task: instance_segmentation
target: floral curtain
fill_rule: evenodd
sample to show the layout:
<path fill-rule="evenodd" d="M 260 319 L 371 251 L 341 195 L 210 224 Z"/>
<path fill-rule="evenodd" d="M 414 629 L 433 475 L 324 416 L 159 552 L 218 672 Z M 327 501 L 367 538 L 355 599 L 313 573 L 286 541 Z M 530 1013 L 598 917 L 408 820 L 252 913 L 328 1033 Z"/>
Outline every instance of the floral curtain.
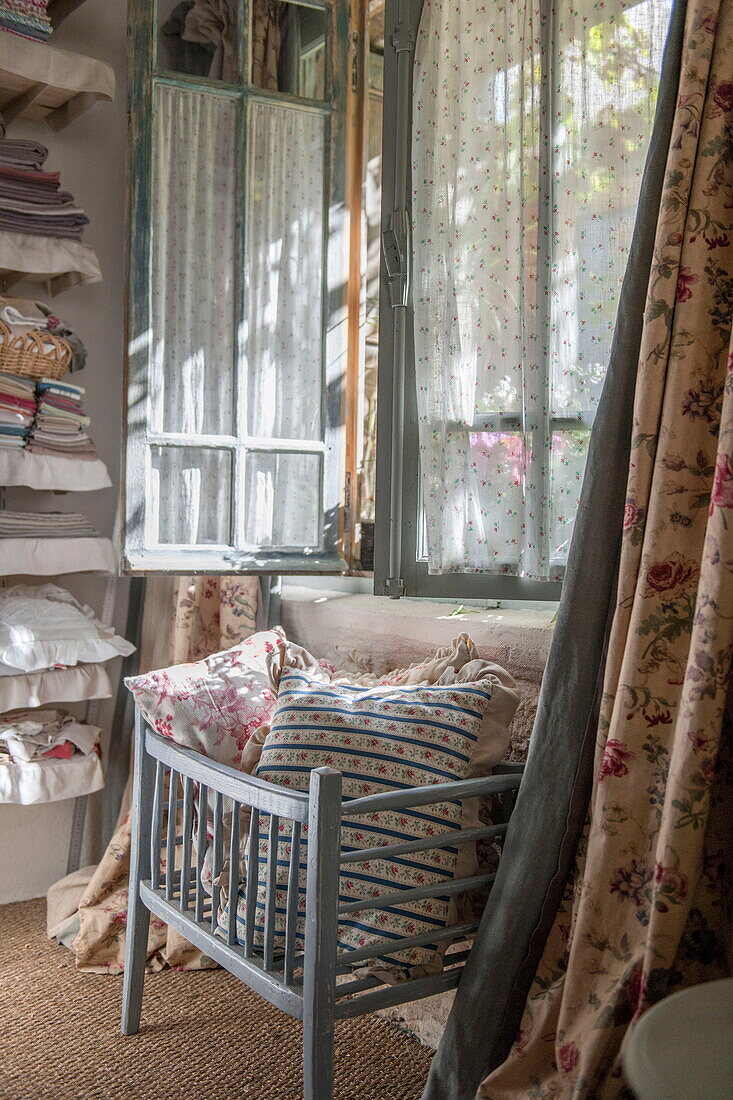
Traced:
<path fill-rule="evenodd" d="M 590 433 L 605 374 L 654 109 L 656 89 L 670 6 L 667 0 L 615 0 L 600 6 L 589 0 L 460 0 L 426 0 L 416 45 L 412 147 L 415 353 L 426 548 L 430 573 L 489 572 L 544 579 L 560 576 L 566 560 Z"/>
<path fill-rule="evenodd" d="M 175 664 L 199 660 L 208 655 L 233 646 L 255 632 L 259 590 L 258 577 L 198 576 L 176 578 L 173 596 L 173 622 L 170 663 Z"/>
<path fill-rule="evenodd" d="M 281 46 L 281 34 L 280 23 L 274 0 L 253 0 L 252 7 L 251 49 L 252 55 L 252 82 L 255 86 L 272 91 L 278 91 L 278 68 Z"/>
<path fill-rule="evenodd" d="M 634 427 L 617 605 L 610 638 L 589 818 L 575 866 L 527 1000 L 524 1017 L 508 1060 L 487 1078 L 479 1093 L 492 1100 L 523 1097 L 614 1098 L 626 1095 L 619 1056 L 626 1033 L 648 1006 L 678 988 L 730 974 L 733 967 L 733 927 L 731 904 L 733 789 L 733 343 L 733 6 L 730 0 L 688 0 L 682 72 L 646 306 L 635 406 Z"/>
<path fill-rule="evenodd" d="M 209 654 L 232 646 L 255 632 L 259 585 L 258 578 L 203 577 L 169 578 L 148 579 L 141 670 L 151 666 L 145 660 L 145 651 L 156 650 L 159 659 L 161 627 L 169 634 L 167 664 L 198 660 Z M 70 927 L 79 929 L 70 944 L 79 970 L 99 973 L 120 973 L 124 965 L 125 937 L 131 833 L 128 798 L 116 831 L 85 889 Z M 148 965 L 151 970 L 159 970 L 166 965 L 180 969 L 199 969 L 216 965 L 158 918 L 151 919 L 148 945 Z"/>

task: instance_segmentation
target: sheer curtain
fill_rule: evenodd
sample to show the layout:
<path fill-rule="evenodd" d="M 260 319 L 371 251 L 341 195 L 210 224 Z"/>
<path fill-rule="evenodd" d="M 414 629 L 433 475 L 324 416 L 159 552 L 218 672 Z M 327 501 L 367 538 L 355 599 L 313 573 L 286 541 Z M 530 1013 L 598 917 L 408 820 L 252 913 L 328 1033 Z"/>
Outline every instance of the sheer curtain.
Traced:
<path fill-rule="evenodd" d="M 251 451 L 245 463 L 245 538 L 249 545 L 283 547 L 320 544 L 321 521 L 319 453 L 304 453 L 308 444 L 322 439 L 323 370 L 322 365 L 322 300 L 325 130 L 323 116 L 255 102 L 249 114 L 246 298 L 243 356 L 247 365 L 245 431 L 252 440 L 290 440 L 290 447 L 304 446 L 304 451 Z"/>
<path fill-rule="evenodd" d="M 229 546 L 240 541 L 247 547 L 284 548 L 321 545 L 322 382 L 325 122 L 320 114 L 254 102 L 248 108 L 247 135 L 244 289 L 244 317 L 238 327 L 237 163 L 239 158 L 238 103 L 233 99 L 159 86 L 155 105 L 154 154 L 151 425 L 154 432 L 190 437 L 190 443 L 170 445 L 165 438 L 152 449 L 148 544 Z M 237 489 L 234 459 L 235 439 L 246 447 Z M 232 529 L 236 493 L 243 495 L 241 531 Z M 223 446 L 197 445 L 197 436 L 228 436 Z"/>
<path fill-rule="evenodd" d="M 195 436 L 235 434 L 234 371 L 236 260 L 236 177 L 237 103 L 229 99 L 161 86 L 156 89 L 154 120 L 151 310 L 153 319 L 152 346 L 151 424 L 153 431 Z M 229 544 L 231 457 L 226 449 L 164 446 L 153 448 L 149 544 Z"/>
<path fill-rule="evenodd" d="M 558 0 L 552 9 L 542 1 L 426 0 L 416 47 L 413 130 L 413 213 L 415 352 L 426 548 L 430 573 L 493 572 L 547 580 L 562 574 L 581 484 L 590 429 L 603 382 L 654 109 L 657 82 L 670 7 L 667 0 L 615 1 L 600 8 L 590 0 Z"/>

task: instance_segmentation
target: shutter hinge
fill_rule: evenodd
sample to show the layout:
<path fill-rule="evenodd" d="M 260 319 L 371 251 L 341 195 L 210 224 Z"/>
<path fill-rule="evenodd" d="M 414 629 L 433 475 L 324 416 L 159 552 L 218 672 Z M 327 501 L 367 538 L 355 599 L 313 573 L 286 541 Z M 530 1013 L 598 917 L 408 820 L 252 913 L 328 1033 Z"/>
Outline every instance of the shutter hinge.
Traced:
<path fill-rule="evenodd" d="M 353 518 L 352 513 L 352 478 L 351 471 L 347 471 L 345 479 L 344 498 L 344 533 L 350 535 L 352 531 Z"/>
<path fill-rule="evenodd" d="M 351 89 L 354 94 L 359 90 L 361 64 L 360 37 L 358 31 L 354 30 L 351 34 L 352 53 L 351 68 Z"/>
<path fill-rule="evenodd" d="M 389 226 L 382 234 L 382 245 L 389 286 L 390 302 L 392 308 L 405 307 L 408 301 L 409 267 L 408 263 L 410 231 L 409 219 L 406 209 L 391 213 Z"/>
<path fill-rule="evenodd" d="M 400 578 L 388 578 L 385 582 L 385 592 L 389 599 L 398 599 L 404 596 L 405 592 L 405 582 Z"/>
<path fill-rule="evenodd" d="M 403 18 L 397 25 L 392 36 L 392 43 L 396 53 L 405 52 L 413 52 L 414 48 L 415 40 L 414 32 L 408 20 Z"/>

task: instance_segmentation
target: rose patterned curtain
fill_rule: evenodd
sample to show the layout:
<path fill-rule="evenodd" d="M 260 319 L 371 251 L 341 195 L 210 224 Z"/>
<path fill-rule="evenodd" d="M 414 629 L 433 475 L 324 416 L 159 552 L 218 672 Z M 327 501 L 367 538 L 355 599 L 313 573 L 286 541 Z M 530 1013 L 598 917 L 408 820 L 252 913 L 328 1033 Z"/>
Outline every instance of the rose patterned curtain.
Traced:
<path fill-rule="evenodd" d="M 626 1095 L 619 1057 L 625 1034 L 648 1006 L 680 987 L 731 974 L 733 946 L 730 897 L 733 862 L 733 800 L 731 663 L 733 654 L 733 24 L 732 0 L 688 0 L 679 90 L 647 297 L 635 402 L 632 447 L 616 609 L 610 636 L 588 821 L 572 873 L 526 1003 L 524 1017 L 509 1058 L 484 1081 L 479 1094 L 493 1100 L 524 1097 L 617 1098 Z"/>
<path fill-rule="evenodd" d="M 174 587 L 170 665 L 199 660 L 213 653 L 229 648 L 243 640 L 255 631 L 259 590 L 258 577 L 197 576 L 176 578 Z"/>
<path fill-rule="evenodd" d="M 201 659 L 212 653 L 233 646 L 255 632 L 260 580 L 254 577 L 154 577 L 147 580 L 141 651 L 141 670 Z M 131 835 L 128 790 L 124 799 L 118 825 L 98 866 L 85 879 L 82 871 L 68 879 L 67 893 L 79 899 L 77 912 L 54 917 L 51 923 L 60 925 L 57 935 L 72 948 L 79 970 L 97 973 L 120 973 L 124 964 L 126 918 Z M 151 971 L 170 966 L 180 969 L 210 968 L 214 963 L 158 918 L 152 918 L 148 944 L 148 964 Z M 64 886 L 63 879 L 51 893 Z"/>

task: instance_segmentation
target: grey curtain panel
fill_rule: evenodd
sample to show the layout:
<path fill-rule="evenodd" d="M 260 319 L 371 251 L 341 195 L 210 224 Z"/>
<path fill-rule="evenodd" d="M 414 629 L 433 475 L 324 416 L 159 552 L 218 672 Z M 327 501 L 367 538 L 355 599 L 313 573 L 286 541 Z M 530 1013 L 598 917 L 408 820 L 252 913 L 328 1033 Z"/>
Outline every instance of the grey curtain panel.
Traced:
<path fill-rule="evenodd" d="M 643 312 L 679 80 L 686 0 L 675 0 L 664 55 L 654 126 L 645 168 L 632 245 L 621 294 L 608 372 L 595 423 L 554 638 L 545 674 L 525 775 L 505 841 L 504 855 L 422 1100 L 471 1100 L 486 1075 L 506 1058 L 520 1021 L 528 992 L 559 904 L 583 828 L 592 786 L 593 759 L 607 638 L 614 609 L 631 441 L 634 394 L 643 322 Z"/>

